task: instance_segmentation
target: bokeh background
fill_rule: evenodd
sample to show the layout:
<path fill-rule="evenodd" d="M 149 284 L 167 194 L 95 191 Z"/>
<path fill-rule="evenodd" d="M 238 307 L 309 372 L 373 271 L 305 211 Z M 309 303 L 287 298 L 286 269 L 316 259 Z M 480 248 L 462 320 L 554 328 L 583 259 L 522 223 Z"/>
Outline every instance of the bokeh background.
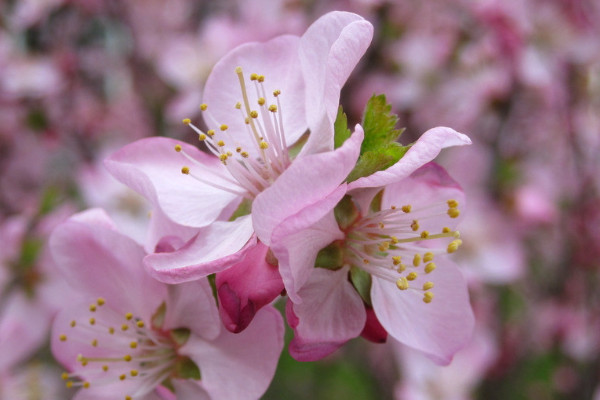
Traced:
<path fill-rule="evenodd" d="M 456 356 L 451 366 L 442 368 L 396 343 L 374 344 L 358 338 L 322 362 L 297 363 L 284 350 L 275 379 L 263 399 L 396 399 L 400 400 L 533 399 L 600 399 L 600 23 L 600 0 L 365 0 L 329 1 L 241 0 L 237 1 L 173 0 L 3 0 L 0 4 L 0 400 L 69 399 L 48 347 L 49 324 L 68 291 L 55 275 L 45 242 L 53 227 L 74 212 L 88 207 L 104 207 L 126 232 L 142 242 L 149 208 L 141 199 L 112 179 L 102 168 L 103 157 L 125 144 L 143 137 L 161 135 L 194 141 L 193 133 L 181 124 L 182 117 L 198 118 L 203 85 L 214 63 L 232 48 L 246 41 L 263 41 L 283 33 L 301 34 L 318 16 L 335 9 L 357 12 L 375 25 L 374 42 L 342 91 L 342 104 L 352 122 L 359 122 L 365 103 L 373 93 L 385 93 L 406 130 L 401 139 L 406 145 L 432 126 L 446 125 L 471 136 L 473 146 L 448 150 L 438 159 L 464 188 L 469 204 L 461 229 L 464 245 L 455 256 L 468 280 L 478 324 L 471 344 Z"/>

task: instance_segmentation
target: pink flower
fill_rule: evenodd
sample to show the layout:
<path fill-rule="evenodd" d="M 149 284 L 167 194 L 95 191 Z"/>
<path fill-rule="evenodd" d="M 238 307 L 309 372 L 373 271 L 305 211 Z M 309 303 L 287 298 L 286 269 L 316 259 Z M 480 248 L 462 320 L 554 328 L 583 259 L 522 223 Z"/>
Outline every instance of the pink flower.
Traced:
<path fill-rule="evenodd" d="M 471 143 L 467 137 L 448 128 L 435 128 L 425 133 L 398 163 L 387 169 L 348 184 L 349 207 L 355 209 L 342 224 L 324 207 L 308 208 L 296 219 L 291 218 L 275 232 L 272 249 L 279 262 L 281 274 L 291 301 L 287 308 L 288 321 L 297 334 L 290 345 L 291 355 L 300 360 L 314 360 L 329 354 L 348 340 L 364 332 L 369 337 L 378 324 L 371 318 L 366 328 L 367 318 L 364 302 L 371 303 L 378 321 L 393 338 L 424 353 L 439 363 L 448 363 L 455 352 L 465 345 L 471 334 L 473 322 L 465 281 L 458 269 L 444 254 L 455 252 L 462 243 L 455 228 L 460 212 L 458 207 L 464 203 L 462 190 L 440 166 L 428 163 L 444 147 Z M 337 265 L 327 265 L 328 269 L 314 267 L 318 252 L 329 244 L 340 258 Z M 366 273 L 370 278 L 360 296 L 348 277 Z M 302 226 L 303 221 L 316 219 L 315 214 L 321 218 L 309 226 Z"/>
<path fill-rule="evenodd" d="M 146 274 L 141 261 L 146 253 L 135 241 L 117 232 L 108 217 L 101 210 L 92 210 L 77 215 L 57 228 L 51 238 L 51 248 L 64 277 L 82 296 L 82 301 L 62 310 L 53 324 L 52 343 L 53 354 L 70 372 L 62 375 L 69 387 L 81 387 L 76 399 L 143 399 L 168 398 L 169 390 L 162 384 L 169 382 L 178 399 L 257 399 L 265 391 L 274 373 L 283 342 L 283 329 L 280 314 L 270 307 L 258 312 L 251 327 L 236 336 L 222 329 L 210 287 L 206 279 L 175 286 L 170 286 L 156 281 Z"/>
<path fill-rule="evenodd" d="M 334 204 L 340 200 L 345 190 L 341 184 L 356 162 L 358 151 L 347 146 L 333 150 L 333 125 L 337 115 L 341 87 L 369 44 L 372 34 L 372 25 L 353 13 L 333 12 L 317 20 L 302 37 L 283 35 L 264 43 L 249 43 L 236 48 L 217 63 L 206 84 L 202 109 L 205 122 L 211 130 L 202 131 L 186 119 L 185 123 L 194 129 L 211 154 L 207 154 L 190 145 L 163 138 L 144 139 L 125 147 L 106 161 L 106 166 L 115 177 L 143 195 L 165 215 L 180 226 L 196 228 L 196 234 L 173 251 L 149 256 L 144 260 L 154 278 L 169 283 L 187 282 L 245 263 L 259 252 L 255 246 L 270 246 L 273 229 L 288 217 L 299 213 L 306 207 L 323 201 Z M 239 320 L 248 301 L 255 296 L 249 286 L 233 282 L 240 273 L 231 272 L 229 289 L 245 287 L 242 291 L 218 291 L 231 297 L 221 305 L 234 307 L 226 312 L 232 321 L 228 328 L 238 332 L 246 324 Z M 274 299 L 284 286 L 280 285 L 270 285 L 272 290 L 260 293 L 254 304 L 266 304 Z M 249 215 L 228 221 L 239 204 L 247 206 Z M 300 140 L 307 131 L 311 132 L 303 145 Z"/>

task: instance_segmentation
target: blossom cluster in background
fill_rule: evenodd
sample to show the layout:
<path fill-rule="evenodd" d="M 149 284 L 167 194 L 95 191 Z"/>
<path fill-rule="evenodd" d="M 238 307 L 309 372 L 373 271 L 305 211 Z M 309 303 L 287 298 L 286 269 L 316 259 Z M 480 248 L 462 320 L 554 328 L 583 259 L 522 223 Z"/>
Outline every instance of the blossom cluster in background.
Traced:
<path fill-rule="evenodd" d="M 600 4 L 593 0 L 467 1 L 463 0 L 205 1 L 22 0 L 2 2 L 0 14 L 0 399 L 203 399 L 259 398 L 270 399 L 600 399 L 600 299 L 596 291 L 600 277 L 600 27 Z"/>

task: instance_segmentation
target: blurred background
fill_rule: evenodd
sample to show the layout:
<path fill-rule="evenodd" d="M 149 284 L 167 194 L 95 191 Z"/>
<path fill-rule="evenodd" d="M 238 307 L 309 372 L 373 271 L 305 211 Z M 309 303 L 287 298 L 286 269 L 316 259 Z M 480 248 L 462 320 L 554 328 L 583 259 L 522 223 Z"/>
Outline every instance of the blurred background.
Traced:
<path fill-rule="evenodd" d="M 400 141 L 410 143 L 431 127 L 445 125 L 470 135 L 473 146 L 445 151 L 438 160 L 465 189 L 469 205 L 461 229 L 464 245 L 455 257 L 468 280 L 478 325 L 471 343 L 445 369 L 396 343 L 374 344 L 358 338 L 320 363 L 297 363 L 284 350 L 275 379 L 263 399 L 395 399 L 399 400 L 534 399 L 600 399 L 600 24 L 600 0 L 355 0 L 323 1 L 247 0 L 243 1 L 161 0 L 2 0 L 0 8 L 0 400 L 69 399 L 48 347 L 50 323 L 66 289 L 55 275 L 45 242 L 53 227 L 74 212 L 89 207 L 104 207 L 126 233 L 143 242 L 148 208 L 141 199 L 107 175 L 101 161 L 120 146 L 143 137 L 161 135 L 192 141 L 192 132 L 180 123 L 182 118 L 198 117 L 203 85 L 214 63 L 232 48 L 246 41 L 263 41 L 283 33 L 301 34 L 318 16 L 335 9 L 357 12 L 374 24 L 376 37 L 342 92 L 342 103 L 352 123 L 359 122 L 366 102 L 373 93 L 385 93 L 406 130 Z"/>

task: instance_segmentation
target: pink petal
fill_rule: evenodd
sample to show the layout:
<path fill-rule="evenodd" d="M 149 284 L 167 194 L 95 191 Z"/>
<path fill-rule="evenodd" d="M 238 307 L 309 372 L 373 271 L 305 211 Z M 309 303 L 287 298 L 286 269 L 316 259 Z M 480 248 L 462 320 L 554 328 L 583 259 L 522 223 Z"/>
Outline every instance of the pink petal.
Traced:
<path fill-rule="evenodd" d="M 58 226 L 50 237 L 50 247 L 58 270 L 69 284 L 76 290 L 93 298 L 102 297 L 112 302 L 114 307 L 119 307 L 127 312 L 133 309 L 143 317 L 150 315 L 160 304 L 166 293 L 166 288 L 147 274 L 141 262 L 146 253 L 134 240 L 117 232 L 105 224 L 92 221 L 90 217 L 99 213 L 86 212 L 75 216 Z"/>
<path fill-rule="evenodd" d="M 313 271 L 316 258 L 319 251 L 334 241 L 345 237 L 340 230 L 329 205 L 328 212 L 324 217 L 306 229 L 289 231 L 290 226 L 285 223 L 281 225 L 281 229 L 277 229 L 273 238 L 272 250 L 279 262 L 279 270 L 287 291 L 289 298 L 296 303 L 302 303 L 302 298 L 298 295 L 298 291 L 306 282 Z M 295 225 L 294 217 L 290 217 L 291 227 Z M 309 207 L 307 211 L 314 211 Z"/>
<path fill-rule="evenodd" d="M 177 398 L 173 397 L 173 400 L 211 400 L 211 397 L 201 385 L 201 380 L 200 382 L 191 380 L 173 379 L 171 381 L 175 389 L 176 397 Z"/>
<path fill-rule="evenodd" d="M 367 315 L 365 326 L 362 331 L 361 336 L 366 339 L 375 343 L 385 343 L 387 339 L 388 335 L 387 331 L 383 327 L 379 321 L 374 311 L 371 307 L 366 307 L 366 311 Z"/>
<path fill-rule="evenodd" d="M 243 259 L 245 253 L 255 245 L 250 215 L 231 222 L 216 222 L 199 230 L 197 235 L 176 251 L 168 253 L 156 253 L 148 255 L 144 260 L 149 272 L 154 278 L 166 283 L 180 283 L 198 279 L 225 270 Z"/>
<path fill-rule="evenodd" d="M 267 245 L 271 245 L 271 238 L 274 229 L 286 219 L 307 207 L 318 202 L 338 189 L 354 166 L 358 157 L 364 133 L 361 127 L 357 125 L 354 134 L 339 148 L 331 152 L 307 155 L 296 159 L 291 165 L 272 185 L 257 196 L 253 203 L 252 210 L 254 228 L 259 239 Z"/>
<path fill-rule="evenodd" d="M 191 336 L 187 344 L 181 348 L 181 353 L 189 356 L 200 368 L 202 375 L 202 384 L 213 400 L 245 399 L 252 400 L 259 398 L 266 390 L 270 383 L 275 371 L 280 353 L 283 346 L 283 323 L 280 313 L 271 307 L 266 307 L 259 311 L 250 325 L 241 333 L 233 334 L 225 329 L 215 341 L 207 342 Z"/>
<path fill-rule="evenodd" d="M 392 166 L 385 170 L 376 172 L 369 176 L 360 178 L 349 184 L 349 190 L 366 187 L 381 187 L 400 180 L 408 176 L 422 166 L 431 161 L 438 155 L 443 148 L 454 146 L 459 146 L 471 144 L 471 140 L 467 136 L 447 127 L 436 127 L 427 131 L 415 142 L 402 159 Z"/>
<path fill-rule="evenodd" d="M 422 292 L 410 290 L 404 291 L 399 290 L 394 283 L 373 276 L 373 284 L 371 292 L 373 307 L 378 318 L 382 325 L 392 337 L 404 344 L 424 353 L 438 364 L 447 364 L 451 361 L 454 354 L 469 342 L 474 328 L 474 319 L 470 304 L 465 280 L 458 269 L 451 261 L 436 258 L 437 269 L 421 280 L 422 276 L 410 286 L 421 287 L 426 279 L 432 281 L 435 285 L 432 291 L 435 297 L 431 303 L 427 304 L 423 302 Z"/>
<path fill-rule="evenodd" d="M 331 12 L 320 18 L 311 25 L 301 39 L 300 52 L 300 60 L 306 86 L 306 115 L 311 133 L 307 142 L 302 150 L 302 154 L 308 154 L 333 150 L 333 125 L 335 121 L 340 101 L 340 92 L 343 85 L 371 42 L 373 32 L 373 28 L 371 24 L 358 15 L 346 12 Z"/>
<path fill-rule="evenodd" d="M 324 357 L 337 349 L 348 340 L 360 335 L 366 321 L 366 314 L 363 301 L 348 280 L 348 267 L 335 271 L 319 268 L 315 268 L 311 275 L 309 280 L 298 293 L 303 300 L 301 304 L 288 303 L 288 323 L 294 330 L 295 336 L 290 345 L 289 349 L 291 356 L 300 361 L 314 361 Z"/>
<path fill-rule="evenodd" d="M 117 179 L 145 197 L 154 205 L 160 207 L 165 214 L 176 223 L 187 226 L 198 227 L 206 226 L 216 220 L 223 210 L 230 203 L 237 200 L 239 196 L 198 181 L 191 176 L 182 174 L 181 167 L 188 166 L 192 172 L 216 184 L 238 190 L 240 189 L 220 177 L 230 175 L 217 158 L 202 152 L 195 147 L 175 140 L 161 137 L 156 137 L 139 140 L 124 147 L 105 160 L 105 166 Z M 173 149 L 178 143 L 184 151 L 194 159 L 194 163 Z"/>
<path fill-rule="evenodd" d="M 155 207 L 151 212 L 149 228 L 147 235 L 146 246 L 147 253 L 155 252 L 156 247 L 163 237 L 167 237 L 178 238 L 182 243 L 176 248 L 178 248 L 197 234 L 198 229 L 177 224 L 167 217 L 159 207 Z"/>
<path fill-rule="evenodd" d="M 230 268 L 216 275 L 216 284 L 219 300 L 219 310 L 223 323 L 228 330 L 234 333 L 240 332 L 248 326 L 259 309 L 273 301 L 285 289 L 277 266 L 269 264 L 266 259 L 269 248 L 260 242 L 246 253 L 244 259 Z"/>
<path fill-rule="evenodd" d="M 169 285 L 168 290 L 167 305 L 163 330 L 170 330 L 183 327 L 190 329 L 193 334 L 207 340 L 215 339 L 220 334 L 220 322 L 215 300 L 210 285 L 206 279 L 202 279 L 196 281 L 183 283 L 178 285 Z"/>
<path fill-rule="evenodd" d="M 280 100 L 283 124 L 287 145 L 293 144 L 307 129 L 304 107 L 304 90 L 298 57 L 299 37 L 290 35 L 283 35 L 264 43 L 248 43 L 235 48 L 216 64 L 206 83 L 204 94 L 204 102 L 209 106 L 203 115 L 209 128 L 216 129 L 222 124 L 228 125 L 228 130 L 246 151 L 253 152 L 256 147 L 254 140 L 247 132 L 247 127 L 241 113 L 234 107 L 238 101 L 243 104 L 242 90 L 236 71 L 237 66 L 242 67 L 251 109 L 259 112 L 258 99 L 254 86 L 255 82 L 250 81 L 250 74 L 255 73 L 265 75 L 264 85 L 267 104 L 278 104 L 272 94 L 276 90 L 281 90 Z"/>

